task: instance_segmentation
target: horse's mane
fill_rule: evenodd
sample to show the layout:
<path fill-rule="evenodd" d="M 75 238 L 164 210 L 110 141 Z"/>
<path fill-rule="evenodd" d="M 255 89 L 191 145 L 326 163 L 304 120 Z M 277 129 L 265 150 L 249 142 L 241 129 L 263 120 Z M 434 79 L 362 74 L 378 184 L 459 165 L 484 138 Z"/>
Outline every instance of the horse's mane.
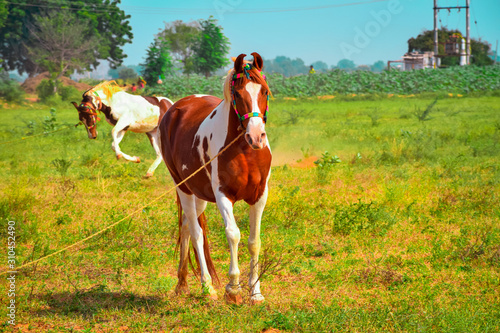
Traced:
<path fill-rule="evenodd" d="M 258 84 L 261 84 L 268 93 L 268 94 L 272 94 L 271 93 L 270 89 L 264 77 L 259 70 L 256 69 L 252 67 L 252 69 L 247 71 L 249 74 L 252 80 L 253 81 Z M 224 99 L 225 101 L 230 103 L 231 101 L 231 83 L 233 79 L 235 72 L 234 68 L 233 68 L 229 70 L 224 82 Z"/>
<path fill-rule="evenodd" d="M 83 97 L 87 96 L 93 93 L 98 90 L 101 89 L 108 99 L 115 93 L 124 90 L 113 80 L 109 81 L 105 81 L 101 83 L 86 91 L 83 95 Z"/>

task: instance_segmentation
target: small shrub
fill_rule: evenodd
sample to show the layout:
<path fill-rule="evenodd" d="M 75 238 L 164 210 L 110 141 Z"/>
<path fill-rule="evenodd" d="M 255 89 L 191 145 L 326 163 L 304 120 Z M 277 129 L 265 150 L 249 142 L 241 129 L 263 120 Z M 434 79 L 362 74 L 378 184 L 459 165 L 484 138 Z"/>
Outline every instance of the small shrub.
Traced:
<path fill-rule="evenodd" d="M 51 108 L 50 111 L 50 116 L 46 116 L 43 122 L 44 130 L 47 131 L 52 131 L 56 129 L 57 127 L 56 110 L 55 108 Z"/>
<path fill-rule="evenodd" d="M 332 156 L 327 150 L 321 155 L 323 156 L 314 162 L 317 166 L 316 170 L 317 180 L 319 184 L 326 184 L 328 181 L 330 173 L 334 165 L 342 162 L 338 156 Z"/>
<path fill-rule="evenodd" d="M 59 89 L 59 93 L 63 101 L 67 101 L 78 100 L 82 97 L 79 91 L 73 86 L 64 86 Z"/>
<path fill-rule="evenodd" d="M 62 82 L 58 80 L 49 80 L 45 79 L 47 80 L 42 80 L 36 89 L 39 99 L 45 104 L 53 106 L 58 104 L 62 101 L 76 100 L 80 99 L 80 93 L 75 87 L 71 86 L 63 86 Z"/>
<path fill-rule="evenodd" d="M 50 80 L 45 79 L 40 82 L 36 89 L 39 99 L 44 103 L 48 101 L 51 97 L 55 96 L 55 87 L 60 88 L 62 84 L 58 81 Z M 50 100 L 52 102 L 54 100 Z"/>
<path fill-rule="evenodd" d="M 7 102 L 14 102 L 21 103 L 24 99 L 24 92 L 17 82 L 9 78 L 8 73 L 3 70 L 0 74 L 0 97 Z"/>

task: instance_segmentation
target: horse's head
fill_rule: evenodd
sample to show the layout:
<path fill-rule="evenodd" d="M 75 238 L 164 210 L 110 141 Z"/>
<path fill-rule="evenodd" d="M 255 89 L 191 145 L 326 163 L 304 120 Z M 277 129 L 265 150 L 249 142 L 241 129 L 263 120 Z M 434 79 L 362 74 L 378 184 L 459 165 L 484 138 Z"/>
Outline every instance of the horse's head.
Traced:
<path fill-rule="evenodd" d="M 254 58 L 252 63 L 248 62 L 244 60 L 245 54 L 240 54 L 236 59 L 234 65 L 234 69 L 230 71 L 226 79 L 225 100 L 231 102 L 231 107 L 237 115 L 242 129 L 246 130 L 245 139 L 250 146 L 254 149 L 262 149 L 266 147 L 267 141 L 265 129 L 265 125 L 267 118 L 268 102 L 270 91 L 264 76 L 261 72 L 263 65 L 263 61 L 261 57 L 257 52 L 251 53 Z"/>
<path fill-rule="evenodd" d="M 72 103 L 78 111 L 79 117 L 80 122 L 84 124 L 87 130 L 88 136 L 91 139 L 96 139 L 98 133 L 96 126 L 97 120 L 100 120 L 97 115 L 98 105 L 98 101 L 91 96 L 87 95 L 84 92 L 82 101 L 79 106 L 76 102 L 72 102 Z"/>

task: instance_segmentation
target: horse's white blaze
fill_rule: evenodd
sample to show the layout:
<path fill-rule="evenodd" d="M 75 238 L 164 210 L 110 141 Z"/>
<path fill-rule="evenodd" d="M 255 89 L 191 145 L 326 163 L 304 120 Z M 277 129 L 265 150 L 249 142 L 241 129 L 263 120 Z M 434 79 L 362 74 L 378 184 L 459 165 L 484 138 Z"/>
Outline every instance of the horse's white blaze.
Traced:
<path fill-rule="evenodd" d="M 184 164 L 183 163 L 182 168 L 183 171 L 188 169 L 188 167 Z"/>
<path fill-rule="evenodd" d="M 261 143 L 263 133 L 265 133 L 265 125 L 261 117 L 250 117 L 246 130 L 247 135 L 251 138 L 252 142 L 252 146 L 260 146 L 260 148 L 264 148 L 267 141 L 264 141 L 264 143 Z M 249 94 L 251 98 L 251 112 L 254 112 L 262 114 L 265 113 L 260 110 L 258 103 L 258 99 L 262 85 L 252 82 L 248 82 L 245 88 Z"/>
<path fill-rule="evenodd" d="M 255 112 L 262 113 L 258 105 L 258 98 L 262 85 L 249 81 L 245 87 L 246 90 L 249 94 L 251 98 L 252 104 L 251 112 Z"/>

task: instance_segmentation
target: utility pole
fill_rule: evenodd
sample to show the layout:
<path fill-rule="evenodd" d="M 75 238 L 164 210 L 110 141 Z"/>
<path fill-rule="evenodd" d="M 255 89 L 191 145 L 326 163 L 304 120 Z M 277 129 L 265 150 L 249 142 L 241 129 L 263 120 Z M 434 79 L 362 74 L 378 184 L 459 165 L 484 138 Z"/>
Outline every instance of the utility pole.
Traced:
<path fill-rule="evenodd" d="M 438 0 L 434 0 L 434 48 L 435 64 L 440 65 L 440 59 L 438 55 L 439 48 L 438 47 L 438 16 L 439 10 L 444 9 L 448 10 L 448 11 L 452 9 L 456 9 L 460 12 L 460 9 L 466 9 L 466 64 L 470 64 L 471 49 L 470 38 L 470 0 L 465 0 L 466 2 L 465 6 L 456 6 L 438 7 Z"/>
<path fill-rule="evenodd" d="M 438 56 L 438 50 L 439 52 L 438 45 L 438 13 L 439 11 L 437 5 L 437 0 L 434 0 L 434 68 L 436 68 L 440 66 L 440 59 Z"/>
<path fill-rule="evenodd" d="M 470 53 L 471 49 L 470 38 L 470 0 L 466 0 L 466 54 L 467 56 L 466 57 L 467 65 L 470 65 Z"/>

